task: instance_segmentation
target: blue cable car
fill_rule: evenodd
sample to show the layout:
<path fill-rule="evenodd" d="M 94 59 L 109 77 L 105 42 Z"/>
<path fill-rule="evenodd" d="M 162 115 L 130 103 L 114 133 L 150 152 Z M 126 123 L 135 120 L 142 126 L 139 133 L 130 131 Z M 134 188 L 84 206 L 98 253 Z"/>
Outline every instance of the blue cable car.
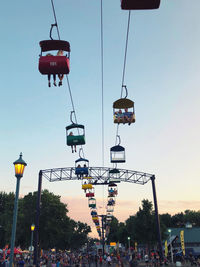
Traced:
<path fill-rule="evenodd" d="M 160 0 L 121 0 L 121 9 L 128 10 L 134 10 L 151 9 L 158 9 L 160 5 Z"/>
<path fill-rule="evenodd" d="M 92 210 L 91 213 L 92 216 L 97 216 L 97 212 L 94 210 Z"/>
<path fill-rule="evenodd" d="M 80 177 L 83 177 L 83 175 L 88 175 L 89 161 L 89 160 L 83 158 L 79 158 L 79 159 L 75 161 L 75 174 Z"/>

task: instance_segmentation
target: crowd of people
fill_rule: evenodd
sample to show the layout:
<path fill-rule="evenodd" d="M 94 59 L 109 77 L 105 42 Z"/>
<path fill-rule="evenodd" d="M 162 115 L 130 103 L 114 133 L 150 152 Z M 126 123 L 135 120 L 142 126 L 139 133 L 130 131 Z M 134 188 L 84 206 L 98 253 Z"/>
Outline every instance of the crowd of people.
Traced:
<path fill-rule="evenodd" d="M 39 266 L 44 267 L 106 267 L 110 266 L 115 267 L 138 267 L 138 265 L 148 267 L 158 267 L 162 265 L 171 265 L 171 258 L 169 254 L 168 257 L 164 257 L 164 260 L 161 264 L 160 257 L 158 252 L 145 253 L 142 255 L 133 253 L 110 253 L 112 254 L 105 253 L 105 255 L 90 254 L 79 252 L 56 252 L 49 251 L 41 253 L 39 260 Z M 196 257 L 196 259 L 193 255 L 183 256 L 175 256 L 174 254 L 173 266 L 200 266 L 200 257 Z M 27 254 L 15 255 L 14 259 L 14 263 L 13 267 L 29 267 L 34 266 L 33 262 L 33 258 L 28 252 Z M 9 267 L 9 255 L 4 255 L 0 252 L 0 267 Z M 177 265 L 178 262 L 181 265 Z"/>
<path fill-rule="evenodd" d="M 78 253 L 74 253 L 62 252 L 54 253 L 50 252 L 46 252 L 41 254 L 39 261 L 39 266 L 44 267 L 99 267 L 104 266 L 133 267 L 137 267 L 137 260 L 135 256 L 122 255 L 116 254 L 105 254 L 104 256 L 95 254 Z M 22 255 L 15 255 L 14 260 L 14 265 L 12 266 L 19 267 L 27 267 L 34 266 L 33 261 L 33 257 L 30 256 L 30 254 L 26 254 Z M 0 254 L 0 267 L 9 267 L 9 254 L 5 258 Z"/>

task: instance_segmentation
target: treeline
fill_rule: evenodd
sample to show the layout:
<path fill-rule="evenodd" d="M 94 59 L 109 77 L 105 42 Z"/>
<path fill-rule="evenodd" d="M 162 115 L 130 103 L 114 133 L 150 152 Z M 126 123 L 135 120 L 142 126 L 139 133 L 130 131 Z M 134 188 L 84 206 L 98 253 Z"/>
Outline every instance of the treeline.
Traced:
<path fill-rule="evenodd" d="M 110 232 L 108 238 L 108 242 L 119 242 L 127 246 L 128 244 L 128 237 L 130 237 L 130 242 L 132 247 L 134 247 L 136 242 L 138 244 L 142 244 L 147 245 L 150 249 L 150 247 L 154 247 L 157 243 L 157 236 L 155 220 L 155 216 L 152 202 L 143 199 L 142 203 L 142 207 L 140 207 L 138 212 L 134 215 L 130 216 L 124 223 L 120 222 L 114 217 L 111 223 Z M 185 212 L 181 212 L 174 215 L 173 216 L 167 213 L 159 215 L 160 221 L 162 241 L 169 237 L 168 236 L 167 228 L 176 228 L 185 227 L 185 224 L 189 222 L 195 227 L 200 227 L 200 211 L 196 211 L 186 210 Z"/>
<path fill-rule="evenodd" d="M 55 195 L 47 190 L 43 190 L 41 197 L 40 230 L 39 229 L 40 243 L 40 247 L 44 249 L 54 248 L 61 249 L 77 249 L 83 246 L 88 240 L 88 233 L 91 232 L 90 226 L 79 221 L 77 222 L 71 219 L 67 216 L 68 210 L 66 205 L 60 201 L 60 196 Z M 110 233 L 108 237 L 107 243 L 112 242 L 119 242 L 128 247 L 128 237 L 130 237 L 130 243 L 133 248 L 136 242 L 139 244 L 147 245 L 149 247 L 154 247 L 157 243 L 157 236 L 154 211 L 152 202 L 144 199 L 141 206 L 136 214 L 129 217 L 124 223 L 120 222 L 114 217 L 113 218 L 110 225 Z M 20 245 L 23 248 L 28 248 L 30 245 L 31 234 L 30 227 L 35 222 L 36 212 L 37 191 L 33 193 L 30 193 L 19 199 L 16 238 L 16 246 Z M 15 194 L 11 193 L 0 192 L 0 248 L 10 244 L 13 215 L 14 202 Z M 178 213 L 173 216 L 167 213 L 160 215 L 160 221 L 162 240 L 164 240 L 168 237 L 167 228 L 178 227 L 184 227 L 187 222 L 191 223 L 193 226 L 200 227 L 200 211 L 195 211 L 187 210 L 184 212 Z"/>
<path fill-rule="evenodd" d="M 91 232 L 90 226 L 79 221 L 77 222 L 69 218 L 67 215 L 68 210 L 66 205 L 60 201 L 60 196 L 57 196 L 47 190 L 43 190 L 41 197 L 40 229 L 39 233 L 40 239 L 40 247 L 44 249 L 54 248 L 61 249 L 77 249 L 86 243 L 88 233 Z M 35 222 L 36 214 L 36 208 L 37 192 L 33 193 L 30 193 L 19 199 L 18 210 L 18 215 L 16 236 L 16 240 L 15 242 L 16 246 L 20 245 L 22 249 L 30 247 L 31 233 L 30 227 Z M 1 248 L 10 243 L 12 226 L 14 202 L 15 194 L 11 193 L 0 192 L 0 248 Z"/>

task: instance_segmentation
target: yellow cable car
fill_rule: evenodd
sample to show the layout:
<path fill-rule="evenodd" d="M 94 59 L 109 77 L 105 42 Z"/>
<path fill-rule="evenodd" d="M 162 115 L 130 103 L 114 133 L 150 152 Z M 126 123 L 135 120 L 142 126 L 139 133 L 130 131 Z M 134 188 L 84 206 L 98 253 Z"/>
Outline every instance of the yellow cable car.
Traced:
<path fill-rule="evenodd" d="M 97 221 L 98 219 L 98 217 L 92 217 L 92 218 L 93 221 Z"/>
<path fill-rule="evenodd" d="M 92 189 L 93 188 L 92 184 L 90 184 L 84 183 L 86 184 L 82 184 L 82 188 L 83 190 Z"/>

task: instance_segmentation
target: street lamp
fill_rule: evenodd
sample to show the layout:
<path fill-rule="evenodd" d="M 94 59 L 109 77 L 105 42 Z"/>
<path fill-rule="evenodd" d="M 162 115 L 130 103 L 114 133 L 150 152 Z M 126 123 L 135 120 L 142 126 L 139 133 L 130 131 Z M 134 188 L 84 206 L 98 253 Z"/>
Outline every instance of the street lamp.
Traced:
<path fill-rule="evenodd" d="M 31 241 L 30 250 L 31 254 L 30 252 L 30 257 L 32 260 L 32 256 L 33 246 L 32 248 L 33 240 L 33 233 L 35 229 L 35 225 L 33 223 L 31 226 Z"/>
<path fill-rule="evenodd" d="M 15 175 L 17 179 L 16 189 L 14 206 L 13 217 L 12 231 L 11 242 L 10 256 L 9 267 L 12 267 L 13 263 L 14 251 L 15 240 L 16 230 L 17 217 L 18 205 L 19 192 L 20 184 L 20 180 L 23 176 L 24 171 L 25 167 L 26 166 L 27 166 L 26 162 L 22 159 L 22 153 L 20 153 L 20 156 L 18 160 L 17 160 L 13 163 L 15 167 Z"/>
<path fill-rule="evenodd" d="M 168 229 L 168 231 L 170 235 L 170 247 L 171 257 L 171 261 L 173 265 L 173 251 L 172 246 L 171 233 L 171 229 Z"/>
<path fill-rule="evenodd" d="M 126 238 L 128 239 L 128 243 L 129 251 L 129 256 L 131 254 L 130 251 L 130 237 Z"/>

